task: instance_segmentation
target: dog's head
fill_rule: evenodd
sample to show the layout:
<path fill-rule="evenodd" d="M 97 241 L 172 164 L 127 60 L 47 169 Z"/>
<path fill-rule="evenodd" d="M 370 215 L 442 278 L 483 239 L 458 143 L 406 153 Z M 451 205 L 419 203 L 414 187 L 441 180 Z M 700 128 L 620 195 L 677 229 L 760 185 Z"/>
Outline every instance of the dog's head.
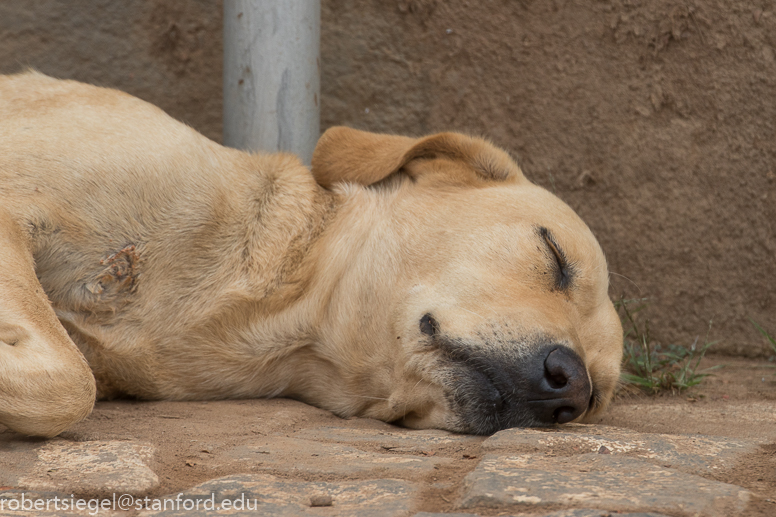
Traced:
<path fill-rule="evenodd" d="M 608 294 L 608 273 L 604 255 L 589 229 L 570 208 L 551 193 L 529 182 L 509 155 L 481 139 L 448 132 L 420 139 L 367 133 L 345 128 L 332 128 L 323 135 L 313 158 L 313 174 L 322 186 L 340 189 L 344 197 L 342 223 L 365 236 L 332 302 L 339 314 L 335 340 L 347 343 L 352 375 L 344 377 L 350 393 L 363 393 L 363 399 L 342 403 L 339 413 L 378 417 L 418 428 L 432 427 L 482 434 L 509 427 L 565 423 L 597 413 L 610 401 L 619 376 L 622 348 L 622 328 Z"/>

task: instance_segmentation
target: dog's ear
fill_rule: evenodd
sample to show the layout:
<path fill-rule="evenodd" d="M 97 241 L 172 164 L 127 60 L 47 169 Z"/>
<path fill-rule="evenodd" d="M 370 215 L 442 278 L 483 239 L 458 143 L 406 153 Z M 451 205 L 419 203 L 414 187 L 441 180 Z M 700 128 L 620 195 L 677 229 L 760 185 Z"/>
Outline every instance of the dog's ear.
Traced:
<path fill-rule="evenodd" d="M 415 179 L 425 176 L 444 177 L 445 183 L 468 184 L 489 181 L 507 182 L 524 179 L 521 170 L 508 154 L 482 139 L 448 132 L 417 139 L 401 136 L 371 133 L 343 127 L 329 128 L 321 137 L 312 156 L 312 172 L 318 183 L 327 188 L 338 182 L 352 182 L 364 185 L 374 184 L 401 170 Z"/>

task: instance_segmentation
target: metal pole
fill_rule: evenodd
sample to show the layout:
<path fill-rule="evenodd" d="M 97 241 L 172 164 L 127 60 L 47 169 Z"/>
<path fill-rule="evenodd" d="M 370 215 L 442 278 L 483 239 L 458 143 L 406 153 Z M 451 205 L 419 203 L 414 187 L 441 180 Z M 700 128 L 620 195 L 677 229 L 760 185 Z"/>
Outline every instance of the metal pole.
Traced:
<path fill-rule="evenodd" d="M 288 151 L 299 155 L 306 164 L 310 164 L 312 153 L 320 133 L 319 84 L 320 0 L 224 0 L 224 120 L 223 139 L 225 145 L 245 150 L 262 151 Z"/>

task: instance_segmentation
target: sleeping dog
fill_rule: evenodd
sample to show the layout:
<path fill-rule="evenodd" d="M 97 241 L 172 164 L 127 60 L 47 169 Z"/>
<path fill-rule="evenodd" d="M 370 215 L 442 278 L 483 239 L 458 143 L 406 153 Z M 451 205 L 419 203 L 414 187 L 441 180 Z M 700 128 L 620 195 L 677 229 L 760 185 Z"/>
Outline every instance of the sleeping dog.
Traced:
<path fill-rule="evenodd" d="M 622 329 L 609 297 L 606 258 L 589 229 L 569 207 L 547 191 L 529 182 L 509 155 L 484 140 L 450 132 L 417 138 L 369 133 L 341 127 L 330 128 L 319 140 L 310 170 L 289 154 L 251 154 L 218 145 L 148 103 L 121 92 L 29 72 L 0 78 L 0 424 L 29 435 L 54 436 L 90 413 L 95 399 L 128 396 L 144 399 L 191 400 L 289 396 L 345 416 L 371 417 L 408 426 L 484 434 L 509 427 L 571 422 L 599 412 L 610 401 L 619 375 Z"/>

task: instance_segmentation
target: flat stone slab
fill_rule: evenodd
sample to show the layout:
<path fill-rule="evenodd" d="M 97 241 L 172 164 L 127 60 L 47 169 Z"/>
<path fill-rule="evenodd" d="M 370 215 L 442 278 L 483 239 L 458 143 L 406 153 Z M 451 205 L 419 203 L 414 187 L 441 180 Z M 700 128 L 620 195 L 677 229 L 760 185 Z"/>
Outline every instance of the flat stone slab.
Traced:
<path fill-rule="evenodd" d="M 639 512 L 635 513 L 614 513 L 605 510 L 589 509 L 572 509 L 543 514 L 531 514 L 531 517 L 669 517 L 664 514 Z M 419 512 L 412 517 L 480 517 L 474 514 L 450 513 L 435 513 Z"/>
<path fill-rule="evenodd" d="M 535 454 L 508 456 L 489 454 L 485 456 L 475 470 L 465 478 L 465 490 L 460 505 L 463 509 L 479 507 L 533 507 L 549 505 L 628 512 L 652 511 L 693 516 L 697 514 L 709 517 L 724 517 L 741 515 L 751 494 L 741 487 L 713 481 L 676 470 L 657 466 L 643 459 L 606 454 L 588 453 L 566 457 L 551 457 Z"/>
<path fill-rule="evenodd" d="M 338 483 L 289 481 L 269 475 L 236 475 L 209 481 L 182 493 L 151 499 L 147 509 L 138 513 L 143 516 L 166 517 L 184 517 L 218 515 L 249 516 L 260 515 L 271 515 L 275 517 L 316 516 L 368 517 L 373 516 L 388 517 L 409 515 L 416 489 L 411 483 L 385 479 L 357 482 L 342 482 Z"/>
<path fill-rule="evenodd" d="M 235 447 L 225 453 L 226 457 L 251 463 L 260 470 L 287 473 L 322 474 L 345 477 L 357 474 L 368 474 L 378 477 L 392 477 L 397 474 L 405 478 L 419 476 L 452 461 L 450 458 L 407 454 L 389 453 L 390 449 L 383 453 L 369 452 L 352 447 L 335 444 L 289 438 L 270 437 L 257 440 L 255 445 L 243 445 Z"/>
<path fill-rule="evenodd" d="M 596 425 L 571 424 L 558 428 L 536 429 L 509 429 L 497 433 L 481 444 L 484 451 L 502 451 L 526 453 L 543 453 L 548 455 L 563 456 L 600 451 L 605 454 L 642 458 L 653 464 L 695 474 L 702 475 L 730 468 L 745 455 L 756 452 L 760 446 L 758 441 L 695 435 L 675 435 L 640 433 L 625 429 Z"/>
<path fill-rule="evenodd" d="M 25 474 L 12 479 L 3 479 L 3 483 L 18 489 L 43 492 L 60 492 L 68 494 L 87 494 L 93 497 L 115 493 L 136 495 L 147 493 L 159 486 L 159 478 L 147 464 L 153 459 L 154 448 L 148 444 L 120 441 L 98 441 L 76 442 L 55 439 L 38 444 L 34 449 L 38 457 Z"/>
<path fill-rule="evenodd" d="M 636 512 L 637 513 L 614 513 L 606 510 L 586 509 L 572 509 L 570 510 L 564 510 L 541 515 L 533 517 L 669 517 L 664 514 Z"/>
<path fill-rule="evenodd" d="M 378 431 L 374 430 L 342 427 L 323 427 L 314 429 L 306 429 L 293 434 L 297 438 L 324 442 L 347 443 L 356 445 L 363 444 L 378 444 L 389 450 L 404 452 L 427 453 L 442 447 L 454 445 L 465 445 L 482 442 L 484 438 L 476 436 L 456 434 L 440 430 L 413 430 L 401 429 L 394 431 Z"/>

